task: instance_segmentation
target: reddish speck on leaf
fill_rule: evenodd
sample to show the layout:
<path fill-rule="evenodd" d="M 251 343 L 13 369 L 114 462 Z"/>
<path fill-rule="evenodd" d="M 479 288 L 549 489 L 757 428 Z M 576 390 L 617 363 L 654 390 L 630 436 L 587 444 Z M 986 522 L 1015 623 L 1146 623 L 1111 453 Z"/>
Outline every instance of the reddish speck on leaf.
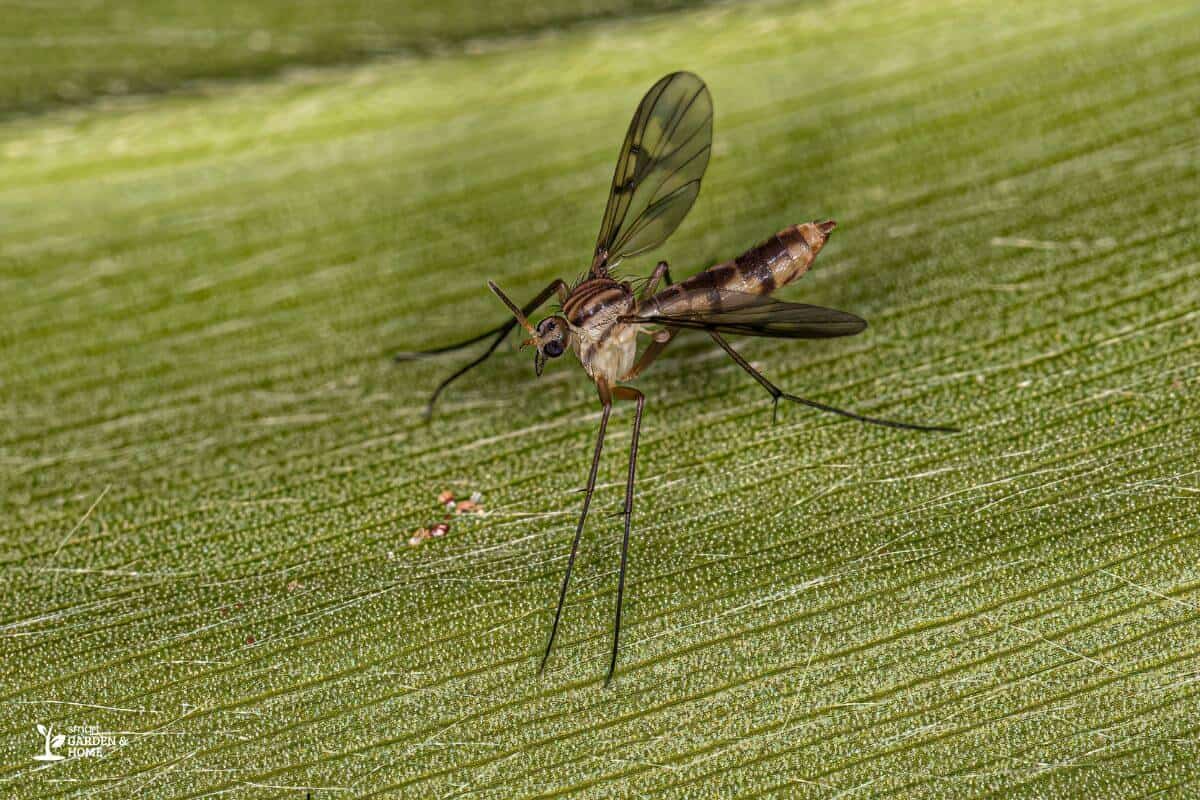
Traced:
<path fill-rule="evenodd" d="M 255 644 L 256 640 L 253 635 L 248 635 L 245 640 L 247 645 L 251 645 Z"/>

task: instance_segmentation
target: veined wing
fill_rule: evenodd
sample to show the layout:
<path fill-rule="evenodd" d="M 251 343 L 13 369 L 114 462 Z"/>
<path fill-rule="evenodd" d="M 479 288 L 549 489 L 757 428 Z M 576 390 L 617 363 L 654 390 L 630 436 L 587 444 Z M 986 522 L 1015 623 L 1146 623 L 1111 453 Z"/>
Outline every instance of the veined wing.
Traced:
<path fill-rule="evenodd" d="M 595 249 L 592 272 L 615 265 L 624 258 L 653 248 L 662 243 L 676 229 L 695 201 L 710 156 L 713 114 L 711 97 L 703 81 L 690 72 L 676 72 L 663 77 L 646 93 L 636 110 L 619 154 L 611 189 Z"/>
<path fill-rule="evenodd" d="M 701 310 L 673 314 L 653 313 L 629 315 L 621 317 L 622 322 L 663 325 L 673 327 L 706 330 L 739 335 L 781 338 L 829 338 L 854 335 L 868 327 L 866 321 L 850 313 L 813 305 L 784 302 L 770 297 L 727 292 L 722 295 L 723 306 L 722 310 Z"/>

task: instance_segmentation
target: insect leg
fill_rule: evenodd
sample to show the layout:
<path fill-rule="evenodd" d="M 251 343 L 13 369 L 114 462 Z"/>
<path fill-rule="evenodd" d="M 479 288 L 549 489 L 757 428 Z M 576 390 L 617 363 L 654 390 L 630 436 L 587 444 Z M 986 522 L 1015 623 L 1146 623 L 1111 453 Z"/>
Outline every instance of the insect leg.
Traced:
<path fill-rule="evenodd" d="M 675 328 L 667 328 L 665 338 L 653 341 L 647 348 L 632 369 L 619 379 L 623 381 L 630 381 L 634 379 L 643 371 L 658 357 L 679 330 Z M 660 261 L 651 275 L 641 294 L 642 298 L 648 297 L 654 294 L 658 284 L 661 279 L 669 286 L 673 283 L 670 275 L 668 262 Z"/>
<path fill-rule="evenodd" d="M 615 396 L 636 401 L 636 409 L 631 439 L 629 463 L 623 514 L 624 518 L 624 526 L 620 562 L 612 651 L 609 668 L 605 680 L 605 687 L 612 681 L 615 670 L 619 646 L 624 587 L 627 568 L 627 557 L 630 534 L 633 503 L 633 492 L 635 477 L 640 427 L 645 401 L 644 393 L 630 387 L 615 387 L 613 391 Z"/>
<path fill-rule="evenodd" d="M 553 624 L 543 657 L 538 670 L 539 676 L 543 672 L 553 647 L 559 625 L 567 590 L 590 503 L 594 491 L 605 433 L 611 409 L 611 398 L 606 391 L 601 391 L 603 407 L 601 419 L 585 493 L 584 502 L 577 526 L 559 596 Z"/>
<path fill-rule="evenodd" d="M 662 332 L 666 334 L 665 338 L 652 341 L 629 372 L 619 379 L 623 381 L 632 381 L 656 359 L 668 345 L 678 331 L 678 328 L 668 328 Z"/>
<path fill-rule="evenodd" d="M 402 352 L 395 355 L 392 360 L 399 362 L 437 355 L 458 350 L 476 343 L 495 335 L 495 339 L 483 354 L 457 370 L 439 384 L 429 398 L 423 415 L 428 420 L 432 415 L 434 405 L 440 394 L 451 383 L 476 366 L 488 359 L 517 324 L 516 318 L 510 318 L 504 323 L 479 335 L 458 343 L 425 351 L 413 352 Z M 566 284 L 560 279 L 556 279 L 521 309 L 523 314 L 529 315 L 556 293 L 563 299 L 567 289 Z"/>
<path fill-rule="evenodd" d="M 664 261 L 659 261 L 654 270 L 649 277 L 639 296 L 639 300 L 647 298 L 653 295 L 657 291 L 658 283 L 665 278 L 666 285 L 671 285 L 672 281 L 670 277 L 668 262 Z"/>
<path fill-rule="evenodd" d="M 784 399 L 820 410 L 836 414 L 863 422 L 894 428 L 924 431 L 957 432 L 957 428 L 945 426 L 932 426 L 901 422 L 865 416 L 799 397 L 782 391 L 752 366 L 717 332 L 710 331 L 710 337 L 744 370 L 771 394 L 773 401 L 773 422 L 776 422 L 779 399 Z"/>

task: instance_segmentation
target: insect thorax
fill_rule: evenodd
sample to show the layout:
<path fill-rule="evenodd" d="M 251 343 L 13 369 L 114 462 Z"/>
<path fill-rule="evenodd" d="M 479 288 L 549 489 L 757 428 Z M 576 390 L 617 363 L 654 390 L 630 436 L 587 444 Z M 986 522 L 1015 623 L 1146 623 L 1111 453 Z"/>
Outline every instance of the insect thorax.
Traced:
<path fill-rule="evenodd" d="M 614 324 L 619 316 L 632 312 L 635 302 L 630 284 L 620 282 L 608 277 L 592 277 L 576 286 L 563 304 L 562 311 L 569 323 L 587 338 L 598 339 Z"/>

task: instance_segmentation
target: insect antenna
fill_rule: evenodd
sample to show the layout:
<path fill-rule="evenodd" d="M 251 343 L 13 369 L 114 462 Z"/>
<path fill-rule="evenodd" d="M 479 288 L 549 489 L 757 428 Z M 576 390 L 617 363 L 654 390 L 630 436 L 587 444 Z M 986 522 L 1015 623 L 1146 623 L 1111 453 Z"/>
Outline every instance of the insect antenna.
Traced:
<path fill-rule="evenodd" d="M 509 309 L 519 324 L 528 332 L 535 337 L 538 333 L 529 322 L 522 310 L 511 300 L 507 297 L 504 293 L 493 281 L 489 280 L 487 285 Z"/>
<path fill-rule="evenodd" d="M 431 419 L 434 406 L 441 393 L 452 383 L 460 377 L 489 358 L 495 351 L 519 321 L 527 330 L 532 330 L 526 315 L 533 312 L 556 293 L 561 294 L 565 286 L 561 280 L 554 280 L 522 309 L 517 309 L 511 301 L 489 280 L 489 285 L 514 312 L 514 316 L 498 326 L 466 340 L 450 345 L 424 351 L 396 353 L 393 357 L 394 362 L 401 362 L 435 356 L 460 350 L 489 338 L 495 337 L 484 353 L 457 370 L 445 379 L 437 386 L 427 402 L 423 414 L 427 422 Z"/>

